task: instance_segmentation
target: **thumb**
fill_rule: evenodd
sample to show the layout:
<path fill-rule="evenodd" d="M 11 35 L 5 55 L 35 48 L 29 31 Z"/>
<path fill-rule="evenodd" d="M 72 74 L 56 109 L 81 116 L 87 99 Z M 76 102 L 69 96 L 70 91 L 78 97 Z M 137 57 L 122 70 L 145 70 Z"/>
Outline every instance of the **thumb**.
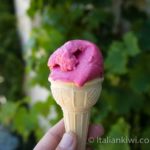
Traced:
<path fill-rule="evenodd" d="M 75 150 L 76 148 L 77 143 L 76 136 L 75 134 L 71 132 L 68 132 L 64 134 L 61 141 L 60 142 L 56 149 L 57 150 Z"/>

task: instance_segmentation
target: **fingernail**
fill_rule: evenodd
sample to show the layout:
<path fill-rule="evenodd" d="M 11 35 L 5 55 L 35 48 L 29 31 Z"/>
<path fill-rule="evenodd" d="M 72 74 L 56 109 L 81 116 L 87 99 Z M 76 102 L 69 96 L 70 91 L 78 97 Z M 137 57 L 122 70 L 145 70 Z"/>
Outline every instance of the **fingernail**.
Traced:
<path fill-rule="evenodd" d="M 61 145 L 59 146 L 63 148 L 66 149 L 72 146 L 74 138 L 73 134 L 70 132 L 69 133 L 65 133 L 63 136 L 63 137 L 59 145 Z"/>

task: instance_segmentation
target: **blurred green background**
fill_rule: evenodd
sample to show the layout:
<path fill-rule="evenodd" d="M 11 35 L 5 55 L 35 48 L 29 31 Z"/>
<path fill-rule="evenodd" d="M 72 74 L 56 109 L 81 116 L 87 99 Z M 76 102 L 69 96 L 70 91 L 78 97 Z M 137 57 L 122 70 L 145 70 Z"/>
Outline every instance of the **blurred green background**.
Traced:
<path fill-rule="evenodd" d="M 103 85 L 102 93 L 100 99 L 93 109 L 92 112 L 91 122 L 104 124 L 105 132 L 104 137 L 110 136 L 114 137 L 142 138 L 146 138 L 150 139 L 150 53 L 150 0 L 75 0 L 31 0 L 30 6 L 27 13 L 32 22 L 38 22 L 33 24 L 29 40 L 24 47 L 21 43 L 20 37 L 18 33 L 17 19 L 15 13 L 14 1 L 10 0 L 0 1 L 0 150 L 28 150 L 32 149 L 45 132 L 45 128 L 41 124 L 41 117 L 48 121 L 49 126 L 55 124 L 62 116 L 61 109 L 57 106 L 50 93 L 44 101 L 39 99 L 38 101 L 32 103 L 32 99 L 25 91 L 37 85 L 49 90 L 49 84 L 47 79 L 49 74 L 47 63 L 48 58 L 53 51 L 69 39 L 84 39 L 89 40 L 95 43 L 100 47 L 104 57 L 105 71 L 105 79 Z M 94 149 L 109 150 L 150 150 L 150 143 L 145 144 L 135 143 L 114 144 L 106 143 L 100 144 L 96 142 L 92 144 Z M 29 79 L 25 78 L 29 75 Z M 53 117 L 48 117 L 54 115 Z"/>

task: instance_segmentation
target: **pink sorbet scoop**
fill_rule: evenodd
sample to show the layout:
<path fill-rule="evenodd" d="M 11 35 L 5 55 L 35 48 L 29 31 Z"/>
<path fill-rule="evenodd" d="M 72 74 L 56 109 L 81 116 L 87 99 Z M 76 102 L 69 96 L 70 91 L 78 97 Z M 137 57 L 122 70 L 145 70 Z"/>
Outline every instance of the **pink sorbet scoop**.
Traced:
<path fill-rule="evenodd" d="M 103 77 L 103 58 L 101 53 L 98 47 L 94 44 L 88 41 L 84 40 L 72 40 L 67 42 L 56 50 L 50 57 L 48 61 L 48 67 L 50 68 L 51 72 L 49 76 L 49 78 L 53 79 L 54 80 L 58 80 L 66 82 L 72 82 L 76 84 L 78 86 L 82 86 L 87 82 L 94 79 Z"/>

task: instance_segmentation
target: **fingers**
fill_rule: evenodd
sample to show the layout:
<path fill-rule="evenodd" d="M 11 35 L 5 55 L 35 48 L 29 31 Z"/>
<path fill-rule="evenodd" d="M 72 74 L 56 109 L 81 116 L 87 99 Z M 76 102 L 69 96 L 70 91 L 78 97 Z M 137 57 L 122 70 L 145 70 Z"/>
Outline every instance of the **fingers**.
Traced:
<path fill-rule="evenodd" d="M 77 143 L 75 134 L 72 134 L 71 132 L 69 133 L 65 133 L 60 143 L 56 149 L 57 150 L 67 150 L 65 149 L 70 150 L 75 150 L 76 146 Z M 88 137 L 92 137 L 95 138 L 103 135 L 104 133 L 104 128 L 100 125 L 91 125 L 90 124 L 89 129 Z M 91 150 L 93 149 L 89 148 L 87 149 Z"/>
<path fill-rule="evenodd" d="M 34 149 L 35 150 L 55 150 L 53 149 L 62 150 L 75 150 L 75 149 L 77 142 L 75 134 L 71 133 L 72 132 L 66 133 L 65 134 L 64 121 L 62 120 L 55 125 L 55 126 L 50 129 L 49 130 L 44 136 L 38 143 Z M 95 138 L 103 135 L 104 131 L 103 127 L 100 125 L 90 125 L 88 135 L 88 137 L 92 137 Z"/>
<path fill-rule="evenodd" d="M 56 149 L 56 148 L 60 141 L 65 131 L 64 127 L 64 123 L 62 119 L 61 121 L 58 122 L 55 126 L 50 129 L 49 130 L 44 136 L 38 143 L 34 149 L 35 150 L 52 150 Z"/>
<path fill-rule="evenodd" d="M 89 130 L 88 135 L 88 139 L 90 139 L 90 137 L 94 138 L 101 137 L 104 133 L 104 129 L 102 125 L 97 125 L 93 124 L 89 126 L 89 128 L 88 132 Z M 87 150 L 94 150 L 90 147 L 88 147 Z"/>
<path fill-rule="evenodd" d="M 91 137 L 96 138 L 102 136 L 104 133 L 104 129 L 102 125 L 95 125 L 93 124 L 89 126 L 88 138 L 89 137 Z"/>
<path fill-rule="evenodd" d="M 58 146 L 56 149 L 57 150 L 75 150 L 76 148 L 77 140 L 75 134 L 71 132 L 67 132 L 69 133 L 65 133 L 63 136 L 63 137 Z"/>

